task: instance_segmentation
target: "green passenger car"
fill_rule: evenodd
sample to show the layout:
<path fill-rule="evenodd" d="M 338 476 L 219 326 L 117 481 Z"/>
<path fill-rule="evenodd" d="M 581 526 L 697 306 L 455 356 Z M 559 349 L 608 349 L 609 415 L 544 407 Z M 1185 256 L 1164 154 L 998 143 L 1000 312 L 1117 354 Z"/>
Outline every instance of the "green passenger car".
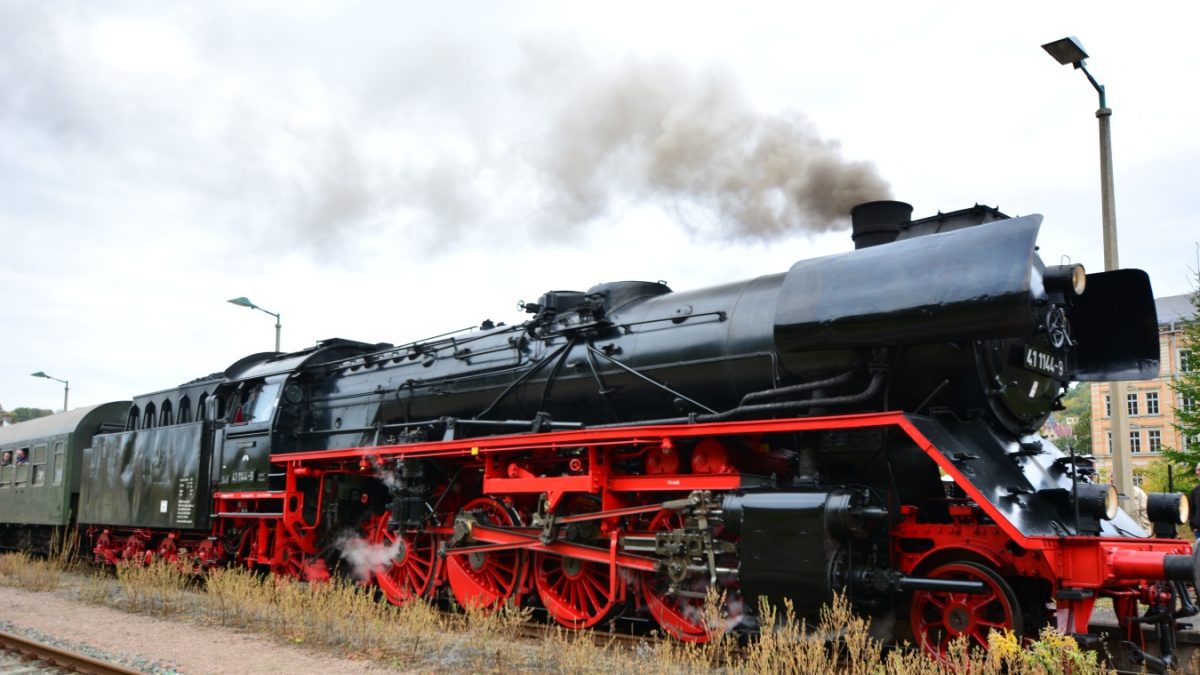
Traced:
<path fill-rule="evenodd" d="M 95 435 L 123 429 L 131 401 L 119 401 L 84 407 L 6 427 L 0 427 L 0 524 L 0 547 L 44 549 L 54 528 L 62 528 L 70 523 L 77 509 L 81 473 L 80 468 L 84 450 L 90 447 Z"/>

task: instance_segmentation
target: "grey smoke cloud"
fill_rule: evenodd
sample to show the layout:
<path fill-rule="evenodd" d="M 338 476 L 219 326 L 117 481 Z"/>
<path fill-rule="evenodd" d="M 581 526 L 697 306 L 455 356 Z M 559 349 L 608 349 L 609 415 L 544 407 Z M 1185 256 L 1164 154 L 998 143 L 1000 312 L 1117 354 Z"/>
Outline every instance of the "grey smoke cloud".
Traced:
<path fill-rule="evenodd" d="M 846 160 L 837 142 L 825 138 L 799 113 L 762 114 L 751 108 L 733 79 L 714 72 L 692 73 L 671 62 L 630 61 L 608 69 L 578 61 L 564 68 L 559 54 L 531 49 L 526 76 L 537 96 L 557 96 L 547 128 L 531 160 L 548 190 L 542 213 L 544 221 L 577 222 L 600 216 L 620 199 L 660 200 L 685 218 L 684 225 L 699 233 L 724 238 L 770 239 L 796 231 L 821 232 L 846 226 L 850 207 L 862 202 L 890 197 L 889 187 L 869 162 Z M 716 216 L 712 224 L 691 216 L 694 206 L 706 207 Z"/>
<path fill-rule="evenodd" d="M 797 231 L 819 232 L 843 226 L 851 205 L 888 196 L 888 187 L 869 163 L 850 161 L 798 113 L 761 114 L 746 100 L 734 78 L 715 71 L 692 71 L 670 60 L 630 59 L 611 65 L 560 42 L 529 43 L 518 66 L 479 62 L 464 46 L 441 44 L 438 53 L 460 58 L 422 59 L 422 49 L 410 48 L 388 67 L 388 78 L 331 79 L 320 61 L 307 61 L 298 54 L 268 62 L 255 49 L 187 29 L 192 19 L 170 13 L 130 20 L 103 11 L 18 2 L 0 10 L 0 36 L 10 38 L 0 56 L 0 144 L 10 150 L 0 174 L 36 166 L 41 190 L 78 199 L 84 188 L 99 210 L 124 223 L 126 206 L 164 200 L 173 210 L 150 216 L 155 228 L 232 234 L 247 251 L 301 247 L 327 259 L 352 258 L 360 234 L 369 233 L 435 252 L 454 240 L 487 247 L 494 238 L 547 233 L 570 238 L 601 217 L 620 217 L 624 206 L 654 204 L 698 237 L 772 239 Z M 154 51 L 121 53 L 127 34 L 182 56 L 158 63 Z M 80 187 L 80 167 L 86 167 L 93 181 Z"/>

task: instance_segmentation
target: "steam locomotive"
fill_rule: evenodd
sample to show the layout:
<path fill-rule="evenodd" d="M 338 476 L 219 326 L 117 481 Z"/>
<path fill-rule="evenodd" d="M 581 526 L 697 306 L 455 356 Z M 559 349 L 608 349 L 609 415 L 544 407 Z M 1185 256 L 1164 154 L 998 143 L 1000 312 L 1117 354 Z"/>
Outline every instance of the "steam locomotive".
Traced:
<path fill-rule="evenodd" d="M 0 448 L 28 447 L 33 463 L 0 471 L 0 542 L 28 546 L 44 541 L 45 528 L 76 520 L 96 558 L 109 562 L 163 558 L 202 566 L 235 563 L 311 580 L 345 567 L 347 534 L 387 551 L 385 564 L 362 572 L 393 603 L 447 596 L 470 608 L 529 603 L 570 629 L 597 626 L 621 616 L 645 618 L 680 640 L 703 641 L 732 625 L 753 627 L 761 601 L 791 601 L 799 615 L 811 616 L 840 591 L 889 638 L 908 638 L 937 655 L 958 635 L 986 648 L 987 630 L 1004 627 L 1028 635 L 1048 625 L 1088 641 L 1094 603 L 1111 597 L 1122 632 L 1156 631 L 1162 662 L 1170 662 L 1179 619 L 1197 613 L 1185 585 L 1195 583 L 1200 564 L 1187 543 L 1169 537 L 1188 514 L 1178 494 L 1153 497 L 1154 537 L 1118 508 L 1114 487 L 1097 483 L 1091 457 L 1065 453 L 1035 433 L 1073 381 L 1147 379 L 1158 374 L 1157 323 L 1149 280 L 1139 269 L 1086 274 L 1080 265 L 1045 265 L 1035 251 L 1041 216 L 1010 217 L 984 206 L 913 220 L 908 204 L 872 201 L 853 210 L 854 251 L 799 262 L 783 273 L 697 291 L 675 292 L 662 283 L 615 282 L 580 291 L 554 290 L 523 306 L 530 318 L 516 325 L 493 324 L 402 345 L 331 339 L 299 352 L 254 354 L 217 373 L 178 387 L 0 430 Z M 700 608 L 715 591 L 731 621 L 711 626 Z"/>

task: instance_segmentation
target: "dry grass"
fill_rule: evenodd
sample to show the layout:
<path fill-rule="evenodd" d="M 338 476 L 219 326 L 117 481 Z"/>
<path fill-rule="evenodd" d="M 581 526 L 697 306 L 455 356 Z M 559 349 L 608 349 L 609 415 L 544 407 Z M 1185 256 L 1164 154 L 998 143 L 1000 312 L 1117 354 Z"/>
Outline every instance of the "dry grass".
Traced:
<path fill-rule="evenodd" d="M 758 673 L 802 674 L 827 673 L 862 675 L 977 673 L 1059 673 L 1084 674 L 1102 672 L 1095 653 L 1080 651 L 1073 640 L 1049 630 L 1030 645 L 1009 634 L 992 633 L 989 652 L 967 650 L 964 642 L 954 644 L 945 663 L 936 662 L 910 647 L 888 648 L 870 636 L 868 620 L 854 614 L 847 599 L 839 597 L 823 610 L 816 626 L 798 619 L 790 602 L 779 608 L 762 603 L 759 609 L 760 634 L 741 645 L 733 635 L 715 631 L 708 644 L 688 644 L 667 640 L 629 649 L 612 642 L 598 645 L 590 634 L 555 628 L 540 642 L 518 639 L 531 610 L 508 606 L 499 609 L 446 614 L 421 601 L 401 608 L 377 600 L 373 589 L 343 579 L 315 586 L 292 582 L 242 569 L 215 569 L 197 585 L 191 575 L 173 564 L 119 565 L 115 576 L 92 574 L 76 584 L 79 599 L 135 612 L 196 618 L 202 622 L 255 631 L 291 644 L 311 646 L 405 670 L 466 672 L 661 673 L 681 674 L 719 672 L 735 675 Z M 37 591 L 60 588 L 67 558 L 33 559 L 25 554 L 0 555 L 0 583 Z M 704 611 L 708 625 L 725 626 L 723 598 L 710 594 Z"/>
<path fill-rule="evenodd" d="M 56 529 L 52 535 L 48 556 L 40 559 L 23 552 L 0 555 L 0 583 L 37 591 L 50 591 L 58 589 L 62 583 L 64 573 L 74 567 L 78 545 L 78 535 L 74 529 L 60 531 Z"/>
<path fill-rule="evenodd" d="M 51 591 L 57 589 L 61 584 L 64 570 L 49 564 L 44 560 L 35 558 L 23 552 L 7 554 L 0 556 L 0 583 L 35 591 Z"/>
<path fill-rule="evenodd" d="M 122 562 L 116 566 L 116 577 L 119 587 L 123 591 L 125 609 L 135 612 L 163 615 L 172 615 L 188 609 L 185 595 L 185 591 L 193 575 L 174 564 L 161 561 L 155 561 L 145 565 L 135 562 Z"/>

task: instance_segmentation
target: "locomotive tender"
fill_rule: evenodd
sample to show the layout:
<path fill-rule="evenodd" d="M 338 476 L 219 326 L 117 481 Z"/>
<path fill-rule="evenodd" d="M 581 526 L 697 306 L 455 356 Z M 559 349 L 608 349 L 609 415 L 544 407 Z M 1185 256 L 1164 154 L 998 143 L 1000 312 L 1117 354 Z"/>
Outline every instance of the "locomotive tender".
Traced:
<path fill-rule="evenodd" d="M 220 373 L 121 405 L 123 430 L 90 429 L 91 447 L 69 458 L 80 464 L 77 515 L 96 556 L 107 561 L 161 557 L 265 566 L 279 573 L 314 579 L 338 563 L 347 530 L 389 551 L 390 563 L 368 575 L 392 603 L 449 594 L 464 606 L 535 603 L 565 627 L 589 628 L 619 615 L 643 615 L 680 640 L 703 641 L 713 634 L 700 609 L 710 590 L 723 594 L 730 617 L 752 627 L 760 598 L 791 601 L 807 617 L 840 590 L 883 628 L 939 654 L 959 634 L 984 647 L 991 627 L 1031 634 L 1048 625 L 1084 638 L 1096 599 L 1111 597 L 1122 630 L 1156 627 L 1161 652 L 1170 659 L 1177 619 L 1197 612 L 1184 586 L 1197 580 L 1197 563 L 1187 542 L 1149 536 L 1117 506 L 1114 488 L 1095 483 L 1090 458 L 1064 453 L 1035 433 L 1073 380 L 1146 379 L 1158 374 L 1157 321 L 1148 277 L 1136 269 L 1086 275 L 1079 265 L 1045 266 L 1035 251 L 1041 216 L 1011 217 L 983 206 L 912 221 L 908 204 L 874 201 L 853 211 L 855 251 L 798 262 L 787 272 L 692 292 L 674 292 L 662 283 L 622 282 L 544 294 L 519 325 L 494 324 L 399 346 L 330 339 L 301 352 L 255 354 Z M 0 468 L 0 521 L 28 523 L 9 516 L 18 486 Z M 1156 523 L 1182 522 L 1186 500 L 1154 499 Z"/>

